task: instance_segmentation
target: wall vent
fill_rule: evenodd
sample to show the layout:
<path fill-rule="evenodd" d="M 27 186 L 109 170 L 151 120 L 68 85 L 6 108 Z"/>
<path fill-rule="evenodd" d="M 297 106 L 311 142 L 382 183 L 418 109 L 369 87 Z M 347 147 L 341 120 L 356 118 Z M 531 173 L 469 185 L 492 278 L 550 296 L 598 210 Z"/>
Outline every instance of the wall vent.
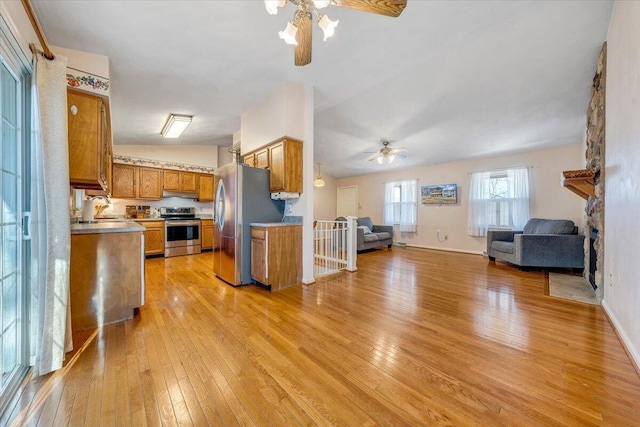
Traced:
<path fill-rule="evenodd" d="M 402 241 L 397 241 L 393 243 L 396 246 L 406 247 L 407 245 L 407 243 Z"/>

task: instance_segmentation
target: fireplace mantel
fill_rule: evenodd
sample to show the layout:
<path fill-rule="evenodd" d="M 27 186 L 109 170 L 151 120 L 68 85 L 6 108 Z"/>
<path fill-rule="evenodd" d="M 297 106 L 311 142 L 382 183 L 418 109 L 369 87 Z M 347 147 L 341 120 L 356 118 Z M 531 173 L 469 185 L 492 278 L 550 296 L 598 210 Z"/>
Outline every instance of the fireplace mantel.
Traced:
<path fill-rule="evenodd" d="M 595 179 L 596 171 L 593 169 L 584 169 L 580 170 L 571 170 L 562 172 L 562 185 L 586 200 L 590 196 L 595 198 Z"/>

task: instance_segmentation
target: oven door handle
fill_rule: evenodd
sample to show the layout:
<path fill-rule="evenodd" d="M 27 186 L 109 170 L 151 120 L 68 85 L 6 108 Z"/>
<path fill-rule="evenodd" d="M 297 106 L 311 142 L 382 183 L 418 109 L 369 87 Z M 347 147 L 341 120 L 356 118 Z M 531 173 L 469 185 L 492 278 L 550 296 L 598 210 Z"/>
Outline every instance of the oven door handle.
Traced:
<path fill-rule="evenodd" d="M 184 220 L 185 221 L 179 220 L 172 220 L 168 221 L 165 221 L 165 223 L 166 227 L 185 226 L 191 226 L 200 225 L 201 223 L 200 221 Z"/>

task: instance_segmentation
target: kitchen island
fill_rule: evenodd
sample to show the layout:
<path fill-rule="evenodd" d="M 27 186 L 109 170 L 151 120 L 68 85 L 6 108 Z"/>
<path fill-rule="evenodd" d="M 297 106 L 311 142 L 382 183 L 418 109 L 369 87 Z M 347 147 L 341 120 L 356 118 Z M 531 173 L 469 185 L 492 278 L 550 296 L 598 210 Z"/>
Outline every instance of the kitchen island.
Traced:
<path fill-rule="evenodd" d="M 132 221 L 112 221 L 84 224 L 71 224 L 71 252 L 70 293 L 72 328 L 74 332 L 97 327 L 133 318 L 134 309 L 144 304 L 144 227 Z"/>

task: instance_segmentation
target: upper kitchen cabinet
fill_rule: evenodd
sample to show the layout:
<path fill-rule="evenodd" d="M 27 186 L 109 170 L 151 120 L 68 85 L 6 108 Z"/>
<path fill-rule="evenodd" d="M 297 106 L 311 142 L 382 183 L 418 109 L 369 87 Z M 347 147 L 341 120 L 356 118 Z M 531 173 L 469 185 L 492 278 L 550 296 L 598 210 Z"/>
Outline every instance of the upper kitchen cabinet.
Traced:
<path fill-rule="evenodd" d="M 255 167 L 265 169 L 269 169 L 270 165 L 269 154 L 269 150 L 268 148 L 264 148 L 255 152 Z"/>
<path fill-rule="evenodd" d="M 136 180 L 135 176 L 137 167 L 135 166 L 123 164 L 113 164 L 112 193 L 112 197 L 116 198 L 135 199 L 137 195 L 136 188 Z"/>
<path fill-rule="evenodd" d="M 172 170 L 164 170 L 163 175 L 163 189 L 165 190 L 176 191 L 193 192 L 197 191 L 197 174 L 193 172 L 188 172 Z"/>
<path fill-rule="evenodd" d="M 250 166 L 254 167 L 270 169 L 270 192 L 275 193 L 281 192 L 302 193 L 302 142 L 295 139 L 285 137 L 251 153 L 247 153 L 244 157 L 244 162 Z"/>
<path fill-rule="evenodd" d="M 162 170 L 153 168 L 142 167 L 123 164 L 113 164 L 113 186 L 112 197 L 117 198 L 158 200 L 162 198 Z"/>
<path fill-rule="evenodd" d="M 159 169 L 143 167 L 138 167 L 137 172 L 138 172 L 137 187 L 138 190 L 137 199 L 147 199 L 158 200 L 162 198 L 162 185 L 163 171 Z"/>
<path fill-rule="evenodd" d="M 197 191 L 198 197 L 198 201 L 202 202 L 214 200 L 213 188 L 214 184 L 214 179 L 213 175 L 205 174 L 199 174 L 198 179 L 198 187 Z"/>
<path fill-rule="evenodd" d="M 291 138 L 284 138 L 269 146 L 270 192 L 285 192 L 302 193 L 302 142 Z"/>
<path fill-rule="evenodd" d="M 110 157 L 111 150 L 108 108 L 103 99 L 97 96 L 71 90 L 68 90 L 67 102 L 68 106 L 68 132 L 70 185 L 75 188 L 82 189 L 102 190 L 109 193 Z"/>

